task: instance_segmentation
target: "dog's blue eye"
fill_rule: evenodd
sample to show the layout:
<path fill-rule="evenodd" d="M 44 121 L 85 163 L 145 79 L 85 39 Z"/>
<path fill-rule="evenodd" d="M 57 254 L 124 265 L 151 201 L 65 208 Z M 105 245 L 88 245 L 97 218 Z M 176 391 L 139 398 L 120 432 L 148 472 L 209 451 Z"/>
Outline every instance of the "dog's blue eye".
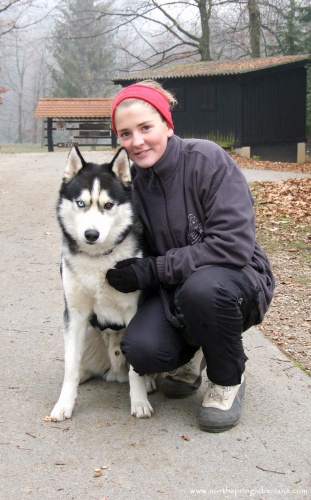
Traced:
<path fill-rule="evenodd" d="M 104 207 L 105 210 L 111 210 L 114 205 L 113 203 L 109 202 L 105 204 Z"/>
<path fill-rule="evenodd" d="M 78 207 L 80 208 L 84 208 L 85 207 L 85 203 L 81 200 L 77 200 L 76 202 Z"/>

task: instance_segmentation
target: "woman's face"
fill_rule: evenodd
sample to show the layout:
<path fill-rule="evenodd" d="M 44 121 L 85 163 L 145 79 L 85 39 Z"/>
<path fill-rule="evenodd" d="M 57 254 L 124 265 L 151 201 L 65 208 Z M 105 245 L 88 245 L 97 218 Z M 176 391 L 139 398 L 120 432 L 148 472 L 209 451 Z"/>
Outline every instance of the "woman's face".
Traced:
<path fill-rule="evenodd" d="M 173 135 L 173 131 L 155 108 L 143 102 L 135 102 L 128 106 L 122 106 L 122 104 L 116 109 L 115 116 L 115 123 L 121 147 L 125 147 L 131 160 L 141 168 L 147 168 L 151 167 L 161 158 L 165 151 L 167 146 L 168 138 Z"/>

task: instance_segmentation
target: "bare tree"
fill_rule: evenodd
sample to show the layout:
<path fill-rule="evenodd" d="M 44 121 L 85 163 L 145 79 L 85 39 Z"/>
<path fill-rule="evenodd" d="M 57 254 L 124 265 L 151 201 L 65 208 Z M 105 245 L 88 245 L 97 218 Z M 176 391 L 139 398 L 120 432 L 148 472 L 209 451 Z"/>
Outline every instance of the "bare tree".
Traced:
<path fill-rule="evenodd" d="M 248 0 L 248 6 L 247 4 L 249 16 L 249 32 L 250 36 L 251 56 L 254 58 L 260 58 L 260 44 L 261 22 L 261 17 L 259 7 L 257 0 Z"/>
<path fill-rule="evenodd" d="M 0 0 L 0 35 L 3 35 L 11 31 L 17 27 L 19 20 L 26 8 L 30 7 L 34 0 Z"/>
<path fill-rule="evenodd" d="M 46 42 L 42 39 L 32 39 L 30 33 L 20 32 L 12 32 L 6 39 L 5 44 L 2 44 L 2 76 L 3 83 L 8 90 L 8 97 L 5 101 L 1 115 L 1 132 L 3 137 L 9 141 L 20 142 L 28 142 L 33 139 L 36 134 L 37 123 L 34 122 L 33 116 L 39 97 L 44 95 L 47 81 Z"/>
<path fill-rule="evenodd" d="M 17 135 L 16 142 L 21 143 L 23 142 L 23 132 L 25 115 L 24 110 L 23 104 L 25 87 L 25 80 L 27 68 L 30 57 L 30 55 L 25 53 L 17 36 L 15 39 L 14 49 L 15 55 L 14 59 L 16 64 L 13 72 L 8 72 L 7 77 L 7 84 L 14 93 L 17 98 Z"/>
<path fill-rule="evenodd" d="M 12 31 L 24 29 L 38 24 L 57 9 L 61 3 L 61 0 L 50 1 L 46 0 L 0 0 L 0 37 Z"/>
<path fill-rule="evenodd" d="M 136 62 L 134 70 L 138 67 L 157 67 L 175 61 L 195 60 L 208 61 L 212 60 L 211 47 L 211 38 L 212 34 L 211 23 L 213 16 L 217 16 L 217 9 L 230 3 L 230 0 L 196 0 L 182 1 L 156 0 L 145 0 L 133 2 L 125 8 L 120 8 L 120 2 L 114 2 L 113 9 L 104 14 L 113 19 L 114 29 L 119 33 L 129 32 L 131 27 L 131 37 L 136 36 L 136 46 L 126 40 L 124 44 L 118 46 L 124 51 Z"/>
<path fill-rule="evenodd" d="M 104 14 L 112 18 L 111 28 L 117 31 L 123 43 L 119 43 L 118 47 L 135 63 L 130 66 L 134 72 L 139 68 L 157 67 L 169 63 L 180 61 L 209 61 L 213 59 L 250 57 L 257 58 L 261 56 L 261 51 L 265 51 L 265 43 L 272 38 L 272 27 L 266 24 L 267 16 L 272 20 L 271 11 L 275 16 L 283 11 L 278 3 L 287 4 L 304 0 L 193 0 L 183 1 L 157 0 L 137 0 L 124 8 L 124 2 L 114 2 L 113 9 Z M 100 6 L 98 10 L 100 16 Z"/>
<path fill-rule="evenodd" d="M 1 94 L 4 94 L 7 90 L 6 88 L 2 87 L 0 87 L 0 104 L 1 104 L 3 103 L 2 99 Z M 1 73 L 1 69 L 0 67 L 0 71 Z"/>

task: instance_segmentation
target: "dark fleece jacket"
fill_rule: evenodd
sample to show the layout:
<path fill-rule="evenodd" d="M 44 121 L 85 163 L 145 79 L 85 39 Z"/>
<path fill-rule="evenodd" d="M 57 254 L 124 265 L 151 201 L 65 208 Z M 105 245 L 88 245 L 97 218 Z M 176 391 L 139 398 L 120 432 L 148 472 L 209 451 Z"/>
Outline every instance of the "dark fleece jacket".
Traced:
<path fill-rule="evenodd" d="M 165 285 L 176 285 L 181 284 L 200 267 L 207 265 L 229 266 L 238 269 L 244 269 L 261 296 L 260 317 L 262 318 L 273 296 L 274 280 L 268 259 L 256 240 L 253 204 L 253 199 L 242 171 L 229 155 L 220 147 L 211 141 L 194 139 L 182 139 L 174 134 L 169 140 L 165 153 L 153 167 L 143 169 L 134 165 L 136 171 L 134 186 L 138 196 L 140 214 L 142 218 L 151 250 L 156 257 L 157 270 L 160 281 Z"/>

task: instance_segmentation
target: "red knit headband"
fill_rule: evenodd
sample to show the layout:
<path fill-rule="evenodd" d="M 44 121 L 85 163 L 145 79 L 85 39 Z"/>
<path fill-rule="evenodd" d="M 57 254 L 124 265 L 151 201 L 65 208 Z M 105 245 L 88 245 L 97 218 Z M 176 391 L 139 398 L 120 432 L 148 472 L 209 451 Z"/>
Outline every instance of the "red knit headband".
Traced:
<path fill-rule="evenodd" d="M 140 84 L 134 84 L 129 86 L 122 89 L 115 97 L 112 103 L 112 115 L 111 119 L 114 132 L 117 134 L 117 131 L 115 125 L 115 112 L 117 107 L 122 101 L 127 99 L 134 98 L 140 99 L 145 101 L 152 105 L 162 116 L 166 121 L 170 128 L 174 129 L 174 127 L 168 99 L 166 97 L 162 92 L 152 87 L 146 85 Z"/>

